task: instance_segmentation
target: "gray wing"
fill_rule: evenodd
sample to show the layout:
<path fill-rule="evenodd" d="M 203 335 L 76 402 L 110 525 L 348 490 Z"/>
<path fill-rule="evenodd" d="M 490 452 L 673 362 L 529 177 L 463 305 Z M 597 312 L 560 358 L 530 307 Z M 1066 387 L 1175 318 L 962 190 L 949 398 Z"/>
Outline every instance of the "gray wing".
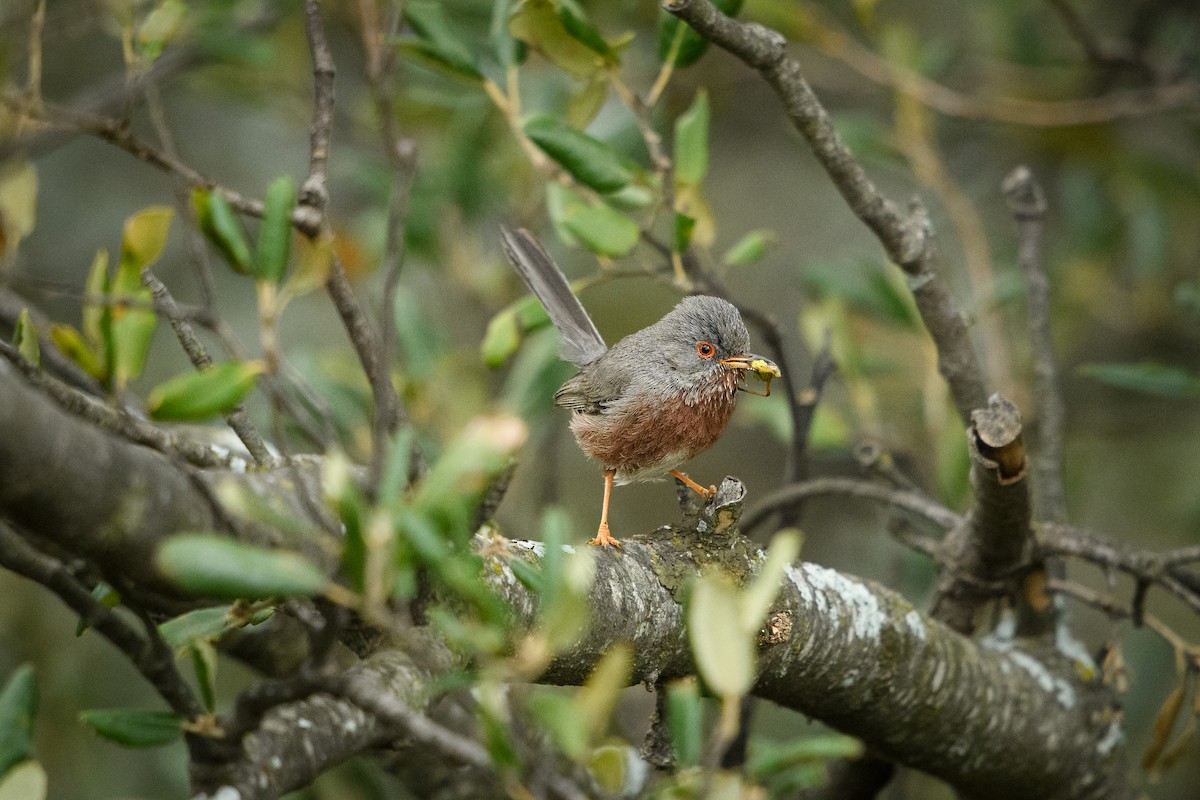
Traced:
<path fill-rule="evenodd" d="M 501 240 L 507 258 L 545 308 L 551 320 L 559 332 L 561 344 L 561 353 L 564 359 L 579 365 L 591 363 L 606 351 L 606 345 L 591 319 L 574 294 L 562 272 L 542 249 L 530 233 L 523 229 L 514 230 L 501 225 Z"/>
<path fill-rule="evenodd" d="M 588 414 L 603 414 L 607 408 L 622 397 L 630 383 L 630 374 L 622 365 L 605 356 L 584 367 L 581 371 L 564 383 L 554 395 L 555 405 L 575 411 Z"/>

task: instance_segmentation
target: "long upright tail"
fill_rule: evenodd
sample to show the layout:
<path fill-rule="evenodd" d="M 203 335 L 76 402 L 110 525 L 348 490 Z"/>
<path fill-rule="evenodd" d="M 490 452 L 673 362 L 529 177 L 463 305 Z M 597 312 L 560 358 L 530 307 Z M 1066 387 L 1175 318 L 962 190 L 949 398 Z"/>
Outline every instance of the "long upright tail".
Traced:
<path fill-rule="evenodd" d="M 529 232 L 523 229 L 513 230 L 501 224 L 501 239 L 506 256 L 544 307 L 560 335 L 562 357 L 578 365 L 590 363 L 606 351 L 607 347 L 591 319 L 572 291 L 566 278 Z"/>

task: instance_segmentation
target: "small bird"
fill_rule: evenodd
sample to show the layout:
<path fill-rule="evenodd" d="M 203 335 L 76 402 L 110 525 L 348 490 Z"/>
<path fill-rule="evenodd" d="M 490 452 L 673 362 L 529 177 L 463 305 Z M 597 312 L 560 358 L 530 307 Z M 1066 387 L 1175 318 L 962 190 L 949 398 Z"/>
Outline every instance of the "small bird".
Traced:
<path fill-rule="evenodd" d="M 781 376 L 778 367 L 765 358 L 748 353 L 749 334 L 735 305 L 712 296 L 688 296 L 659 321 L 624 338 L 609 349 L 559 269 L 527 230 L 501 227 L 502 243 L 507 257 L 545 308 L 560 335 L 562 357 L 580 368 L 554 395 L 555 404 L 571 411 L 570 427 L 581 450 L 603 466 L 605 482 L 601 518 L 593 546 L 621 546 L 608 527 L 608 510 L 612 486 L 672 475 L 707 499 L 715 495 L 715 486 L 702 487 L 677 468 L 718 440 L 732 414 L 742 379 L 749 373 L 766 382 L 768 396 L 771 378 Z"/>

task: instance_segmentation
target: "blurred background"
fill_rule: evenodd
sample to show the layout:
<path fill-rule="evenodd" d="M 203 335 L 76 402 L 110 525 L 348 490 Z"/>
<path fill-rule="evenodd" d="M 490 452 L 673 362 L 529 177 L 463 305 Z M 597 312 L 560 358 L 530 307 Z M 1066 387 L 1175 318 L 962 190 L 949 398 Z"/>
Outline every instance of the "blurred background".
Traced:
<path fill-rule="evenodd" d="M 840 132 L 882 190 L 901 203 L 918 196 L 931 212 L 943 273 L 968 315 L 993 388 L 1017 402 L 1036 433 L 1023 275 L 1000 182 L 1018 164 L 1030 165 L 1047 194 L 1046 251 L 1066 416 L 1065 472 L 1069 522 L 1155 550 L 1200 542 L 1200 7 L 1190 0 L 1021 0 L 1000 4 L 863 0 L 747 1 L 740 14 L 783 31 Z M 395 309 L 399 348 L 394 368 L 407 408 L 430 452 L 474 415 L 502 407 L 522 414 L 532 431 L 497 521 L 509 537 L 535 537 L 547 506 L 565 508 L 580 541 L 594 532 L 601 496 L 601 472 L 578 452 L 550 395 L 571 369 L 557 360 L 554 332 L 535 331 L 498 367 L 486 366 L 479 350 L 492 319 L 525 293 L 498 251 L 498 223 L 531 227 L 572 278 L 602 275 L 581 297 L 609 343 L 657 319 L 681 297 L 660 255 L 644 244 L 613 263 L 557 236 L 548 216 L 546 181 L 517 141 L 505 116 L 478 85 L 402 56 L 396 70 L 395 123 L 416 144 L 417 166 L 407 221 L 407 252 Z M 862 453 L 873 451 L 941 502 L 961 511 L 970 498 L 964 437 L 899 274 L 833 188 L 761 79 L 733 58 L 714 49 L 672 76 L 651 118 L 669 142 L 673 122 L 705 88 L 711 110 L 709 159 L 694 241 L 704 266 L 723 278 L 735 300 L 777 320 L 796 385 L 803 387 L 825 330 L 840 371 L 827 386 L 813 430 L 812 475 L 862 475 Z M 311 68 L 298 2 L 230 1 L 188 5 L 155 63 L 154 85 L 181 160 L 220 184 L 256 198 L 277 174 L 305 175 L 312 94 Z M 64 129 L 28 129 L 6 105 L 0 112 L 0 219 L 6 226 L 0 278 L 55 319 L 78 326 L 84 280 L 97 248 L 117 249 L 125 217 L 148 205 L 175 202 L 171 177 L 96 138 Z M 155 702 L 130 668 L 94 635 L 75 636 L 75 621 L 47 592 L 0 572 L 0 680 L 26 660 L 35 663 L 43 696 L 36 748 L 51 777 L 51 798 L 180 797 L 187 789 L 182 748 L 127 752 L 95 738 L 75 721 L 79 709 Z M 336 65 L 337 114 L 330 165 L 330 208 L 338 252 L 366 303 L 379 308 L 391 178 L 365 73 L 358 19 L 367 3 L 323 3 Z M 47 5 L 40 63 L 43 98 L 61 106 L 129 119 L 134 133 L 156 143 L 144 104 L 125 108 L 129 35 L 163 4 L 117 0 L 58 0 Z M 888 584 L 920 603 L 930 589 L 933 567 L 889 538 L 890 513 L 837 500 L 813 500 L 803 508 L 804 558 Z M 317 291 L 292 303 L 282 321 L 282 351 L 335 412 L 344 448 L 361 460 L 369 447 L 369 393 L 329 300 Z M 702 484 L 736 474 L 757 498 L 782 485 L 790 423 L 781 391 L 768 399 L 744 398 L 725 438 L 686 468 Z M 1171 648 L 1153 634 L 1072 606 L 1076 632 L 1091 651 L 1120 642 L 1130 678 L 1126 709 L 1131 759 L 1141 758 L 1160 706 L 1179 681 Z M 521 112 L 582 113 L 589 132 L 645 168 L 649 159 L 633 114 L 619 98 L 531 53 L 519 68 Z M 655 2 L 582 2 L 590 21 L 610 42 L 630 33 L 620 52 L 620 81 L 643 96 L 658 76 L 660 11 Z M 651 482 L 615 490 L 610 524 L 620 538 L 679 518 L 672 484 Z M 0 9 L 0 69 L 7 98 L 19 97 L 28 79 L 34 1 L 7 0 Z M 487 57 L 501 15 L 483 0 L 452 0 L 441 5 L 457 37 L 482 55 L 483 73 L 503 84 L 504 70 Z M 217 308 L 252 353 L 258 344 L 253 284 L 217 265 Z M 398 790 L 369 765 L 352 764 L 299 797 L 392 797 Z M 1151 798 L 1193 798 L 1200 781 L 1200 752 L 1193 744 L 1173 770 L 1143 775 Z M 182 303 L 201 299 L 178 231 L 156 271 Z M 135 395 L 190 366 L 168 330 L 162 327 Z M 1192 642 L 1200 638 L 1196 617 L 1152 591 L 1148 607 Z M 813 727 L 796 716 L 761 705 L 755 730 L 772 737 Z M 631 689 L 621 732 L 636 739 L 645 726 L 650 694 Z M 918 775 L 905 775 L 889 797 L 949 797 L 944 788 Z M 726 257 L 748 233 L 764 245 L 760 257 Z M 222 685 L 231 696 L 244 681 L 236 664 L 222 660 Z M 1070 577 L 1102 590 L 1109 578 L 1074 564 Z M 1116 595 L 1128 599 L 1132 587 L 1112 577 Z M 20 230 L 21 209 L 32 210 L 30 230 Z"/>

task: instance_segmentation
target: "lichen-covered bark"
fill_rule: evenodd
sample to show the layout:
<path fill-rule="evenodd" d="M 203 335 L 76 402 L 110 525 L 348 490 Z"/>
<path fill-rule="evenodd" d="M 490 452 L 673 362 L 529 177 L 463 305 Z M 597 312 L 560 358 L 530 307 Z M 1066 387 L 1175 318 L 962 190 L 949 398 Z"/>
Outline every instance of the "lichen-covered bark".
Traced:
<path fill-rule="evenodd" d="M 791 567 L 774 612 L 761 637 L 760 676 L 753 694 L 809 715 L 863 739 L 874 752 L 940 776 L 972 797 L 1122 797 L 1121 721 L 1112 697 L 1089 664 L 1076 662 L 1054 650 L 1033 654 L 1002 638 L 983 646 L 924 614 L 895 592 L 814 564 Z M 591 594 L 592 624 L 582 642 L 553 662 L 541 680 L 569 684 L 582 683 L 601 653 L 615 642 L 632 642 L 635 653 L 634 681 L 650 681 L 693 673 L 679 591 L 686 577 L 713 563 L 745 577 L 754 569 L 761 555 L 738 537 L 702 536 L 673 527 L 625 539 L 622 551 L 598 551 L 596 581 Z M 491 555 L 486 573 L 525 625 L 536 623 L 536 603 L 506 567 L 507 559 L 537 557 L 537 546 L 514 541 L 507 556 Z"/>

